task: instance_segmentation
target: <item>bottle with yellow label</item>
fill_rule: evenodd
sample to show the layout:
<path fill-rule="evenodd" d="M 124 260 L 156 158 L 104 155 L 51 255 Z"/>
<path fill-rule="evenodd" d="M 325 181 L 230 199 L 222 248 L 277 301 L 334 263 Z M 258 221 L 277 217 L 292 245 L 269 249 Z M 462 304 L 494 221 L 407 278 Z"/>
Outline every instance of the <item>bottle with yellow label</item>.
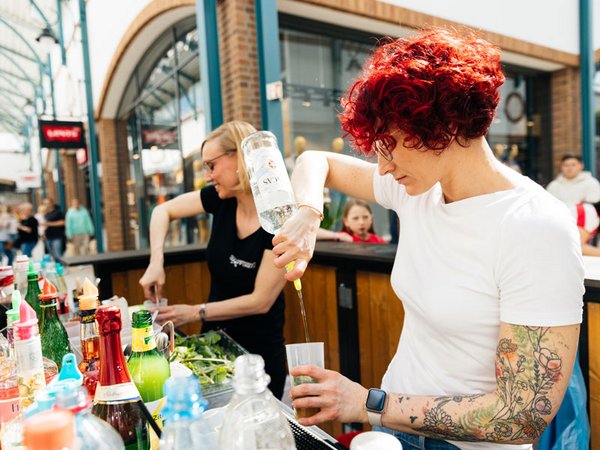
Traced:
<path fill-rule="evenodd" d="M 132 352 L 127 364 L 131 376 L 147 408 L 162 429 L 162 420 L 160 412 L 166 401 L 163 391 L 163 385 L 170 376 L 170 370 L 169 363 L 161 353 L 157 350 L 150 311 L 144 310 L 133 312 L 132 321 Z M 158 440 L 157 436 L 152 436 L 152 441 Z"/>

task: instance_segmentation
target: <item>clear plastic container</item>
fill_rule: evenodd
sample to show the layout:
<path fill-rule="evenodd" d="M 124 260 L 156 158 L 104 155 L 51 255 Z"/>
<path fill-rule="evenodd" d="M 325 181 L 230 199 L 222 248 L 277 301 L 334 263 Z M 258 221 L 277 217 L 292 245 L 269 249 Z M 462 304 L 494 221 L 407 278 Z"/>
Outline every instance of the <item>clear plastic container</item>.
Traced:
<path fill-rule="evenodd" d="M 235 391 L 231 400 L 224 413 L 224 419 L 219 438 L 219 450 L 251 450 L 268 449 L 291 450 L 296 449 L 294 438 L 289 424 L 286 418 L 282 413 L 275 398 L 267 388 L 270 379 L 264 370 L 264 361 L 261 356 L 251 354 L 238 357 L 235 362 L 233 384 Z"/>
<path fill-rule="evenodd" d="M 81 450 L 124 450 L 124 445 L 123 440 L 114 428 L 104 421 L 91 414 L 92 403 L 85 388 L 80 386 L 75 389 L 62 391 L 57 394 L 55 404 L 56 408 L 70 410 L 75 416 L 75 424 L 76 434 L 81 443 Z"/>
<path fill-rule="evenodd" d="M 196 448 L 210 450 L 217 450 L 218 431 L 210 426 L 204 419 L 203 414 L 205 407 L 205 403 L 202 399 L 200 385 L 196 377 L 190 376 L 188 377 L 171 377 L 164 383 L 164 393 L 167 398 L 167 403 L 161 412 L 166 423 L 160 441 L 160 450 L 176 450 Z"/>

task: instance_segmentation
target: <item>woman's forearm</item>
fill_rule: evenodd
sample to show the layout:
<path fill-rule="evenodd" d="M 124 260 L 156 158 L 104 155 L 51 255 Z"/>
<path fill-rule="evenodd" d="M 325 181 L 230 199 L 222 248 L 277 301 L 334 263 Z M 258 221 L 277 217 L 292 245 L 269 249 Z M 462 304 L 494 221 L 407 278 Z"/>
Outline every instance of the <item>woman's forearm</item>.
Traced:
<path fill-rule="evenodd" d="M 261 301 L 253 294 L 248 294 L 226 300 L 207 303 L 205 309 L 205 321 L 228 320 L 251 315 L 262 314 L 266 314 L 269 310 L 274 302 L 274 300 L 269 302 Z"/>
<path fill-rule="evenodd" d="M 150 223 L 150 245 L 151 251 L 150 262 L 153 263 L 163 264 L 164 256 L 163 251 L 165 239 L 169 228 L 170 219 L 167 209 L 161 206 L 157 206 L 153 211 Z"/>
<path fill-rule="evenodd" d="M 323 206 L 323 191 L 329 171 L 329 166 L 325 152 L 307 151 L 298 156 L 291 180 L 296 200 L 298 204 L 306 204 L 317 208 L 322 211 Z"/>

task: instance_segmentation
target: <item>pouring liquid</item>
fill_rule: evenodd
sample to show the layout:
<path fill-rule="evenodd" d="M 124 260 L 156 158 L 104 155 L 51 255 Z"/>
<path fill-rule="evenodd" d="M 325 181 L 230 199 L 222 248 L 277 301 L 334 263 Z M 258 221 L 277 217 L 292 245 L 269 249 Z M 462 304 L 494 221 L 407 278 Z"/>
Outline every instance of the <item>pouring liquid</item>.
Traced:
<path fill-rule="evenodd" d="M 303 298 L 302 292 L 301 290 L 297 290 L 297 295 L 298 295 L 301 312 L 303 323 L 305 335 L 305 339 L 306 343 L 310 342 L 306 312 L 304 303 Z"/>

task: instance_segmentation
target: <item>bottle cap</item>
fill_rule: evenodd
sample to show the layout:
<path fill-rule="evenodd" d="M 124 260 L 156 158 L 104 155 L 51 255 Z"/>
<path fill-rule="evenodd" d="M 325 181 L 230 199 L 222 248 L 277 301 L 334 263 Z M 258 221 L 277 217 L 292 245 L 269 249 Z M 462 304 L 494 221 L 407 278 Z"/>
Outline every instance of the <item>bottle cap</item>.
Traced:
<path fill-rule="evenodd" d="M 84 297 L 86 298 L 79 297 L 79 309 L 80 311 L 97 309 L 96 308 L 98 307 L 98 303 L 97 298 L 93 297 Z"/>
<path fill-rule="evenodd" d="M 82 288 L 83 293 L 78 298 L 80 302 L 86 299 L 92 299 L 95 301 L 97 301 L 99 295 L 97 287 L 86 277 L 84 280 Z"/>
<path fill-rule="evenodd" d="M 270 381 L 270 377 L 265 373 L 264 366 L 264 360 L 260 355 L 252 354 L 247 354 L 237 357 L 234 363 L 234 371 L 233 384 L 235 391 L 241 394 L 256 393 L 263 392 L 267 387 Z"/>
<path fill-rule="evenodd" d="M 108 334 L 116 332 L 120 332 L 122 327 L 121 314 L 120 309 L 115 305 L 102 305 L 97 309 L 96 314 L 96 321 L 98 325 L 98 330 L 100 334 Z"/>
<path fill-rule="evenodd" d="M 20 320 L 12 324 L 15 330 L 15 336 L 20 340 L 25 340 L 29 339 L 38 332 L 37 326 L 38 320 L 35 310 L 25 301 L 21 301 L 19 308 L 19 314 Z"/>
<path fill-rule="evenodd" d="M 54 450 L 66 448 L 71 448 L 74 440 L 74 421 L 73 414 L 68 411 L 55 410 L 57 411 L 46 411 L 31 417 L 25 421 L 23 441 L 27 448 L 39 450 Z"/>
<path fill-rule="evenodd" d="M 57 274 L 62 276 L 64 273 L 64 269 L 61 263 L 57 262 L 55 264 L 55 269 L 56 267 Z"/>
<path fill-rule="evenodd" d="M 7 325 L 10 326 L 14 324 L 15 322 L 19 321 L 19 309 L 21 301 L 21 295 L 18 290 L 14 290 L 12 294 L 11 302 L 13 307 L 6 312 L 7 321 Z"/>
<path fill-rule="evenodd" d="M 42 288 L 42 293 L 38 296 L 40 300 L 49 300 L 56 299 L 58 294 L 57 295 L 57 290 L 55 286 L 47 279 L 44 279 L 43 290 Z"/>
<path fill-rule="evenodd" d="M 195 376 L 177 377 L 171 376 L 164 382 L 163 392 L 167 399 L 167 403 L 160 413 L 167 421 L 188 418 L 194 419 L 200 416 L 206 408 L 207 404 L 202 397 L 200 384 Z"/>
<path fill-rule="evenodd" d="M 83 376 L 79 370 L 77 366 L 77 362 L 74 353 L 68 353 L 63 356 L 62 362 L 62 366 L 57 378 L 58 381 L 71 380 L 76 380 L 81 384 L 83 380 Z"/>

